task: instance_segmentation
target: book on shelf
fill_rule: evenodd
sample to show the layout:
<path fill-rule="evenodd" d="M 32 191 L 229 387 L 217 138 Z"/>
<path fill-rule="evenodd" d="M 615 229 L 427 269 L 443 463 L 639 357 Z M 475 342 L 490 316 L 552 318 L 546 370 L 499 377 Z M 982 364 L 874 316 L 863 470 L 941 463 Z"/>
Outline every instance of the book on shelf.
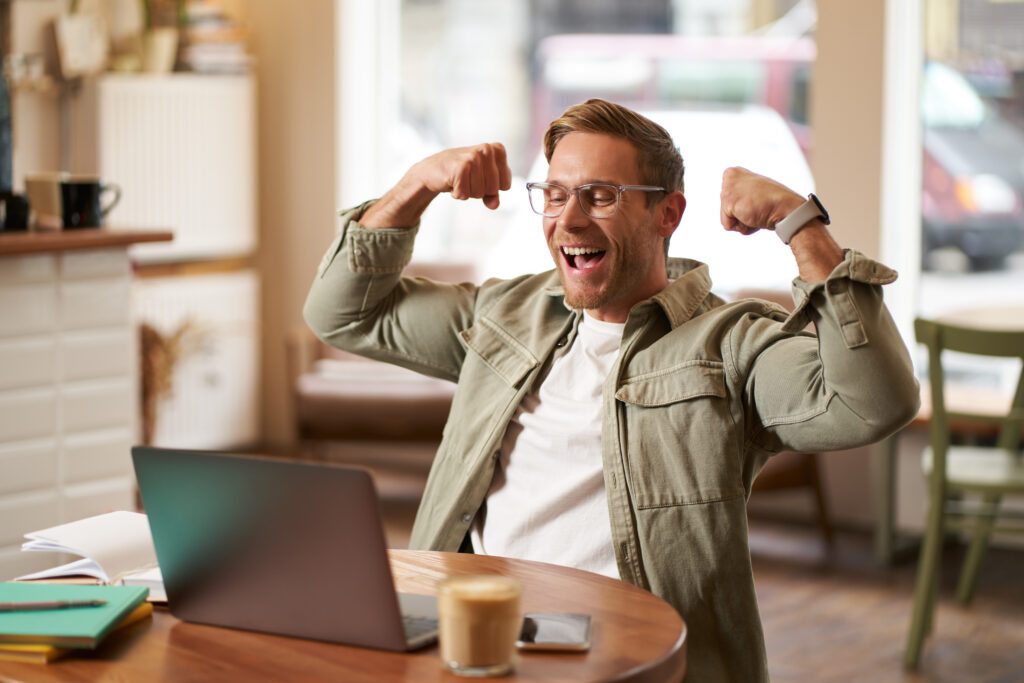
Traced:
<path fill-rule="evenodd" d="M 215 73 L 232 74 L 245 73 L 253 67 L 253 59 L 247 49 L 249 31 L 246 25 L 231 18 L 219 2 L 193 0 L 185 5 L 186 20 L 180 28 L 179 59 L 179 68 L 202 73 Z"/>
<path fill-rule="evenodd" d="M 0 586 L 0 603 L 83 601 L 95 600 L 104 601 L 102 605 L 59 609 L 39 609 L 20 611 L 0 611 L 0 644 L 52 645 L 63 648 L 95 648 L 119 624 L 147 599 L 148 589 L 134 586 L 68 585 L 22 582 L 2 582 Z"/>
<path fill-rule="evenodd" d="M 22 551 L 63 553 L 80 556 L 78 560 L 18 577 L 16 581 L 48 581 L 77 582 L 81 579 L 102 584 L 142 585 L 151 589 L 151 600 L 166 601 L 147 517 L 139 512 L 115 511 L 24 534 L 27 540 L 22 546 Z"/>
<path fill-rule="evenodd" d="M 193 71 L 205 73 L 246 73 L 250 68 L 253 61 L 252 57 L 245 51 L 244 46 L 233 43 L 210 43 L 206 44 L 196 44 L 183 46 L 179 56 L 182 63 Z"/>
<path fill-rule="evenodd" d="M 0 660 L 35 663 L 48 663 L 75 651 L 75 648 L 61 647 L 51 644 L 35 643 L 6 643 L 0 642 Z M 139 605 L 126 616 L 114 627 L 113 631 L 118 631 L 142 620 L 151 615 L 153 611 L 153 605 L 149 602 L 144 602 Z"/>
<path fill-rule="evenodd" d="M 249 34 L 247 28 L 243 25 L 232 22 L 223 22 L 221 23 L 209 23 L 188 25 L 183 31 L 183 39 L 186 45 L 203 44 L 232 44 L 239 45 L 244 47 L 248 41 Z"/>

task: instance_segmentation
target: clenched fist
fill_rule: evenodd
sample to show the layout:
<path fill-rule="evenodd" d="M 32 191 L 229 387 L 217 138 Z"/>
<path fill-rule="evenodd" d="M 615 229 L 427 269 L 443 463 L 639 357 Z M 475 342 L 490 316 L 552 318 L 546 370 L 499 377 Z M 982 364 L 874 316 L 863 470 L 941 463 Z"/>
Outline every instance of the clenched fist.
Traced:
<path fill-rule="evenodd" d="M 723 174 L 721 197 L 721 223 L 727 229 L 750 235 L 760 229 L 774 229 L 775 225 L 804 203 L 804 198 L 780 183 L 740 167 L 733 167 L 726 170 Z"/>
<path fill-rule="evenodd" d="M 453 198 L 461 200 L 479 197 L 488 208 L 495 209 L 499 206 L 499 190 L 509 190 L 511 183 L 511 171 L 506 159 L 505 147 L 499 143 L 486 143 L 467 147 L 448 149 L 431 156 L 416 164 L 411 171 L 428 190 L 437 193 L 449 192 Z"/>
<path fill-rule="evenodd" d="M 491 210 L 499 207 L 499 191 L 510 189 L 511 173 L 504 146 L 499 143 L 486 143 L 473 146 L 448 149 L 426 158 L 412 166 L 402 179 L 365 213 L 359 223 L 367 228 L 398 228 L 409 227 L 416 223 L 427 206 L 441 193 L 450 193 L 456 200 L 479 198 Z"/>

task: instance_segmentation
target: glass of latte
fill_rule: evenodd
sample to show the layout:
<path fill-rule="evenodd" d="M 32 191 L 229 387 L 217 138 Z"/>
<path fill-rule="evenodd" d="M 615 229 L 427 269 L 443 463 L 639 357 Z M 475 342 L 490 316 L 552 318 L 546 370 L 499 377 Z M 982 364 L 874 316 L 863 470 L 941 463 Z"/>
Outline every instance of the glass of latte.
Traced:
<path fill-rule="evenodd" d="M 508 674 L 513 668 L 516 642 L 521 624 L 520 598 L 523 587 L 517 580 L 499 575 L 467 575 L 449 578 L 441 582 L 438 587 L 439 643 L 440 653 L 444 666 L 456 674 L 467 676 L 494 676 Z"/>

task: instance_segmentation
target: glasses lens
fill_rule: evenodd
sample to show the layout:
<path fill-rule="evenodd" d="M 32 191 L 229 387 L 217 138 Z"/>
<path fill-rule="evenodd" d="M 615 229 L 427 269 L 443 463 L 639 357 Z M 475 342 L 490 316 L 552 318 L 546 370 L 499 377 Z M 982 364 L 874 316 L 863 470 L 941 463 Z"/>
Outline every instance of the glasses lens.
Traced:
<path fill-rule="evenodd" d="M 579 196 L 585 212 L 589 215 L 596 218 L 608 217 L 615 213 L 618 200 L 618 189 L 615 185 L 595 184 L 579 187 Z"/>
<path fill-rule="evenodd" d="M 559 215 L 562 211 L 569 197 L 569 193 L 567 189 L 561 186 L 544 183 L 537 183 L 529 186 L 529 199 L 533 210 L 539 214 L 551 217 Z"/>

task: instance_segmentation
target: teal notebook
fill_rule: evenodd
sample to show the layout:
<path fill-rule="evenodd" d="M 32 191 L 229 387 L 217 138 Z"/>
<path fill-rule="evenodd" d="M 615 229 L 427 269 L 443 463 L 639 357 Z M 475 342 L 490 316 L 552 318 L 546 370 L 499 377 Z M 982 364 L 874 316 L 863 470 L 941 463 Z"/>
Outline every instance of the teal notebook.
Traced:
<path fill-rule="evenodd" d="M 2 582 L 0 586 L 0 603 L 81 600 L 105 600 L 107 604 L 101 606 L 17 612 L 0 612 L 0 643 L 26 643 L 49 644 L 65 647 L 94 648 L 134 609 L 147 598 L 148 588 L 138 586 L 66 585 L 20 582 Z"/>

